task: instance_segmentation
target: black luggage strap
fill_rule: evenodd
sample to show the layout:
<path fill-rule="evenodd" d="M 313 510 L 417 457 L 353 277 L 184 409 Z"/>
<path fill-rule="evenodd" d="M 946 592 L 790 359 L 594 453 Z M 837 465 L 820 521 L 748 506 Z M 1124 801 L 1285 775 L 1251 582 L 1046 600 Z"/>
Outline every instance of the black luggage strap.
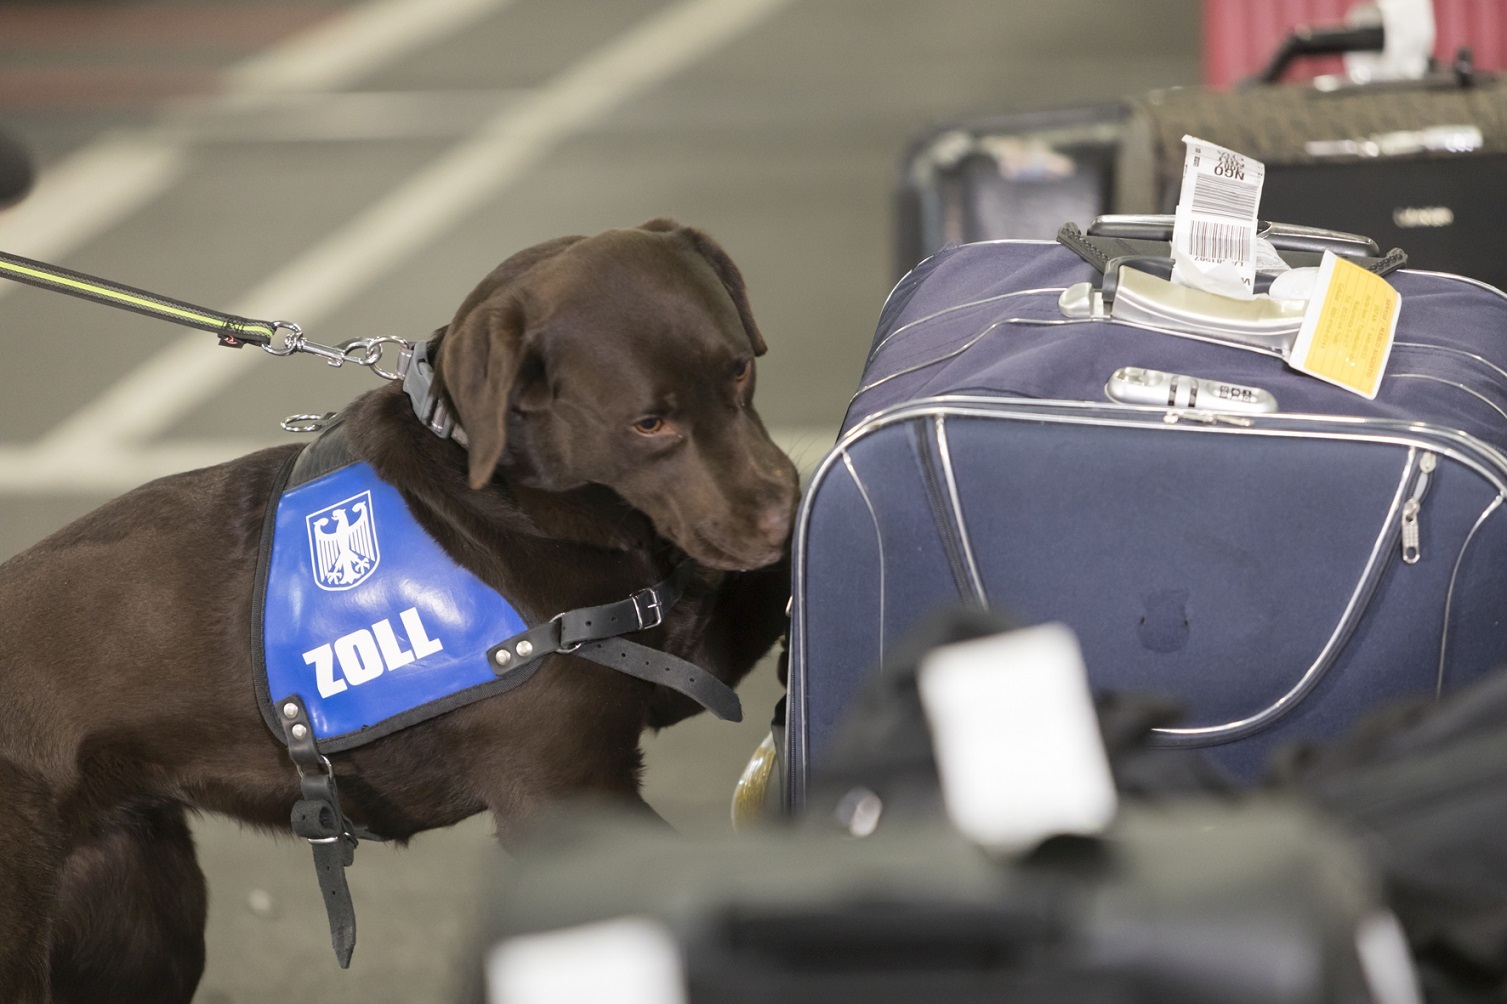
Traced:
<path fill-rule="evenodd" d="M 1171 246 L 1169 242 L 1084 234 L 1073 222 L 1062 225 L 1057 235 L 1057 241 L 1074 252 L 1101 273 L 1105 273 L 1114 260 L 1129 257 L 1160 257 L 1170 260 Z M 1379 276 L 1385 276 L 1405 266 L 1408 260 L 1406 253 L 1398 247 L 1379 257 L 1345 255 L 1347 260 Z M 1322 253 L 1277 248 L 1278 255 L 1292 267 L 1318 266 L 1322 260 Z"/>
<path fill-rule="evenodd" d="M 302 796 L 292 810 L 291 821 L 294 832 L 309 842 L 313 855 L 316 874 L 326 908 L 334 951 L 341 968 L 348 968 L 355 944 L 355 912 L 343 869 L 353 864 L 358 834 L 341 809 L 336 781 L 330 761 L 317 750 L 311 724 L 301 698 L 294 694 L 283 702 L 278 711 L 289 753 L 298 771 Z M 371 839 L 381 839 L 362 831 L 361 836 Z"/>
<path fill-rule="evenodd" d="M 487 653 L 488 661 L 500 678 L 517 674 L 532 675 L 543 656 L 557 653 L 577 655 L 633 677 L 683 693 L 724 721 L 742 721 L 741 705 L 735 692 L 716 677 L 693 664 L 661 650 L 627 640 L 620 636 L 657 627 L 693 577 L 695 565 L 687 560 L 663 581 L 617 602 L 569 611 L 492 646 Z"/>

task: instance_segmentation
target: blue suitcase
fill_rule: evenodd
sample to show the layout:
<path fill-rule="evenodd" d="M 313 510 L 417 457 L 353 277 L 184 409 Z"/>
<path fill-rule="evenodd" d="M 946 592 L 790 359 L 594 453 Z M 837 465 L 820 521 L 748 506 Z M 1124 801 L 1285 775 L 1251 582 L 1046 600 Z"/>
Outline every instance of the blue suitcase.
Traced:
<path fill-rule="evenodd" d="M 1507 661 L 1507 325 L 1507 296 L 1479 281 L 1405 270 L 1388 277 L 1403 299 L 1394 349 L 1374 402 L 1291 370 L 1279 357 L 1121 322 L 1065 320 L 1058 304 L 1064 287 L 1100 276 L 1070 249 L 1050 241 L 999 241 L 948 248 L 920 264 L 892 291 L 838 441 L 813 476 L 797 523 L 785 759 L 787 801 L 801 807 L 808 773 L 831 748 L 834 729 L 852 698 L 908 630 L 940 605 L 990 606 L 1027 623 L 1060 620 L 1076 631 L 1096 690 L 1171 695 L 1186 706 L 1185 718 L 1157 733 L 1165 746 L 1203 748 L 1236 778 L 1253 779 L 1279 743 L 1335 735 L 1369 707 L 1409 696 L 1450 691 Z M 1127 365 L 1265 388 L 1278 399 L 1276 413 L 1239 416 L 1190 408 L 1116 404 L 1104 396 L 1107 377 Z M 1404 554 L 1403 510 L 1413 513 L 1418 545 Z"/>

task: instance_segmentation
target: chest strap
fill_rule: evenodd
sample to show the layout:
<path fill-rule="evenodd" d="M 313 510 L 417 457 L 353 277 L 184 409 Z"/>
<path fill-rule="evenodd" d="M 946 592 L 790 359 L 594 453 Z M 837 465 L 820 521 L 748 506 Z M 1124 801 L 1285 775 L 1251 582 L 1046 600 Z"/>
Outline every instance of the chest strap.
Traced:
<path fill-rule="evenodd" d="M 741 705 L 735 692 L 712 674 L 669 653 L 627 640 L 620 635 L 655 628 L 663 622 L 664 612 L 676 603 L 694 574 L 694 564 L 685 561 L 668 578 L 621 601 L 569 611 L 492 646 L 486 656 L 499 677 L 521 682 L 535 672 L 544 656 L 558 653 L 576 655 L 645 681 L 675 690 L 696 701 L 721 720 L 742 721 Z"/>

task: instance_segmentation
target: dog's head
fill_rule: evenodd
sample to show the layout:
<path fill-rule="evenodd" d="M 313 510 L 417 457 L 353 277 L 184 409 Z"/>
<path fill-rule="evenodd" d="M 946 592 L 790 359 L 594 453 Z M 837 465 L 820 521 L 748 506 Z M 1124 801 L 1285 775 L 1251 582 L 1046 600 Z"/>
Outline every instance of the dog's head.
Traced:
<path fill-rule="evenodd" d="M 703 565 L 724 569 L 757 568 L 779 560 L 788 538 L 799 487 L 794 466 L 772 442 L 752 406 L 756 358 L 767 349 L 750 311 L 741 274 L 722 249 L 705 234 L 659 219 L 637 228 L 553 241 L 521 252 L 504 262 L 466 298 L 442 339 L 437 365 L 440 381 L 468 438 L 470 484 L 484 487 L 499 469 L 514 483 L 560 492 L 588 484 L 606 485 L 650 518 L 658 532 Z"/>

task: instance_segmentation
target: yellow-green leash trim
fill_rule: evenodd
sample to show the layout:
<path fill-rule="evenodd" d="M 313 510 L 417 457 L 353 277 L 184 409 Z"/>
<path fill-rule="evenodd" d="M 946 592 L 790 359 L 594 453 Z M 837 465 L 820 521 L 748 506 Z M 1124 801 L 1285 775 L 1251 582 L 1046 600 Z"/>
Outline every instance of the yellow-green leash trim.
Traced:
<path fill-rule="evenodd" d="M 279 328 L 289 328 L 286 323 L 250 319 L 202 307 L 50 264 L 0 252 L 0 276 L 38 287 L 215 333 L 222 345 L 238 348 L 247 343 L 268 346 Z"/>

